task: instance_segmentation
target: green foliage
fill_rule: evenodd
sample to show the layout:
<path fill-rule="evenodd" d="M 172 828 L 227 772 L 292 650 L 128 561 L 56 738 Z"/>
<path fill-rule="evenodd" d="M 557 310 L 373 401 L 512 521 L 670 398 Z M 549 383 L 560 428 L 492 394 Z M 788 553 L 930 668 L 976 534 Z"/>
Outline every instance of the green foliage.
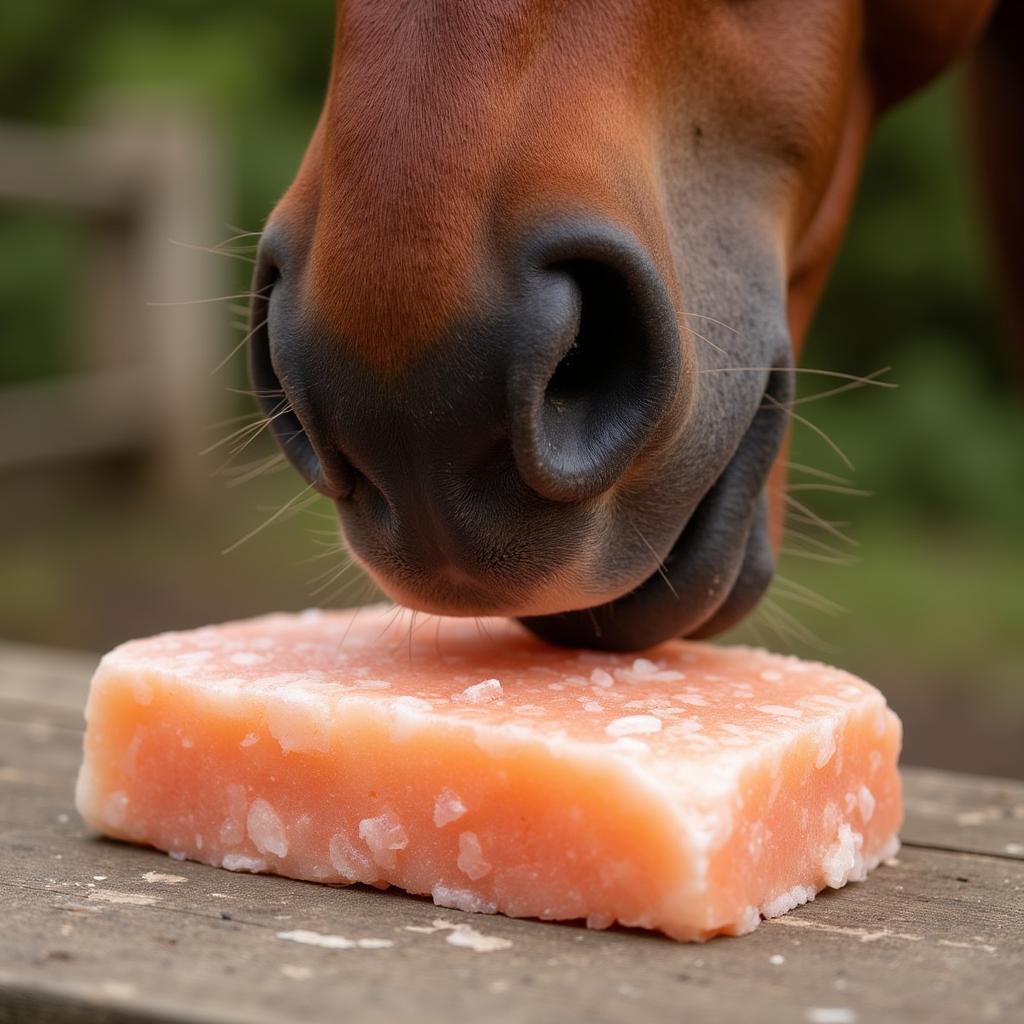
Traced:
<path fill-rule="evenodd" d="M 18 255 L 4 260 L 4 272 L 0 277 L 0 305 L 3 326 L 0 330 L 0 382 L 24 382 L 57 375 L 67 369 L 73 358 L 67 343 L 74 330 L 75 266 L 83 248 L 75 226 L 61 218 L 16 214 L 0 218 L 0 252 Z"/>
<path fill-rule="evenodd" d="M 961 83 L 952 75 L 890 114 L 879 126 L 872 143 L 853 217 L 808 345 L 807 358 L 813 365 L 841 366 L 855 372 L 869 372 L 892 362 L 893 352 L 927 337 L 930 346 L 964 348 L 989 369 L 991 383 L 1000 379 L 1003 364 L 992 279 L 969 159 L 970 143 Z"/>
<path fill-rule="evenodd" d="M 825 491 L 814 497 L 815 508 L 824 515 L 842 519 L 902 518 L 936 533 L 977 530 L 998 532 L 1013 542 L 1024 519 L 1024 406 L 1016 395 L 1001 396 L 990 386 L 984 366 L 966 346 L 955 347 L 949 338 L 938 337 L 918 339 L 887 354 L 893 369 L 888 378 L 898 384 L 897 390 L 864 390 L 801 407 L 801 411 L 840 445 L 857 468 L 851 474 L 818 436 L 798 424 L 795 430 L 793 459 L 848 477 L 875 496 L 856 509 L 848 496 Z"/>

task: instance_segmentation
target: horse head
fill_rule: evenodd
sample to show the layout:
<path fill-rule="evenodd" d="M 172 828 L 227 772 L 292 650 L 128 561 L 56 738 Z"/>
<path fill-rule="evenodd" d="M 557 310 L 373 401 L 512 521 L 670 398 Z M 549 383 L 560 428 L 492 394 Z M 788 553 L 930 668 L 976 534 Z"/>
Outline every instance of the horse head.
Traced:
<path fill-rule="evenodd" d="M 335 501 L 349 550 L 382 588 L 402 604 L 436 613 L 513 615 L 553 642 L 637 649 L 672 635 L 707 636 L 733 625 L 755 605 L 770 581 L 780 524 L 781 458 L 793 389 L 791 369 L 848 217 L 870 128 L 881 109 L 939 71 L 979 32 L 991 4 L 959 0 L 588 0 L 340 0 L 327 100 L 300 169 L 263 233 L 254 287 L 252 376 L 280 443 L 307 481 Z"/>

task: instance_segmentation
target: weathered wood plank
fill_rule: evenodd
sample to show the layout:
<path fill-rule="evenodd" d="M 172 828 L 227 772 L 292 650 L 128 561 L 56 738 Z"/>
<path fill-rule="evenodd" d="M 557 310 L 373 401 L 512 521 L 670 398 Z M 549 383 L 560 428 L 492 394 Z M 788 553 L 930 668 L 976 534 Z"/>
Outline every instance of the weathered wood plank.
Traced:
<path fill-rule="evenodd" d="M 688 947 L 627 929 L 595 933 L 576 926 L 463 915 L 398 892 L 335 888 L 221 871 L 90 836 L 74 814 L 71 789 L 80 754 L 80 712 L 93 659 L 36 657 L 22 649 L 0 663 L 0 1022 L 66 1021 L 317 1022 L 469 1021 L 522 1022 L 718 1019 L 772 1022 L 813 1020 L 815 1009 L 844 1010 L 846 1020 L 927 1022 L 1009 1019 L 1024 1003 L 1024 864 L 1004 848 L 1014 840 L 1024 785 L 917 770 L 907 771 L 908 847 L 866 883 L 829 894 L 741 939 Z M 388 941 L 383 948 L 320 948 L 280 936 L 293 931 Z M 436 929 L 435 921 L 470 927 L 510 945 L 488 953 L 450 944 L 451 927 Z"/>
<path fill-rule="evenodd" d="M 143 1016 L 156 1012 L 181 1020 L 334 1020 L 340 1006 L 350 1021 L 449 1021 L 484 1016 L 497 1021 L 612 1020 L 710 1013 L 725 1000 L 735 1020 L 788 1021 L 815 1007 L 845 1007 L 864 1019 L 920 1021 L 1002 1019 L 1024 996 L 1020 965 L 1024 960 L 1024 866 L 1011 861 L 912 849 L 864 884 L 829 895 L 741 940 L 719 940 L 706 947 L 684 947 L 641 933 L 607 932 L 499 918 L 471 918 L 479 932 L 509 941 L 509 948 L 484 954 L 447 944 L 448 931 L 424 932 L 436 920 L 462 924 L 466 918 L 404 894 L 321 887 L 274 878 L 240 876 L 95 839 L 70 822 L 62 829 L 27 829 L 3 839 L 4 882 L 0 886 L 6 946 L 0 982 L 18 988 L 22 1004 L 35 988 L 61 999 L 98 1008 L 118 1006 Z M 322 949 L 279 937 L 294 930 L 392 941 L 386 949 Z M 147 881 L 149 871 L 165 878 Z"/>
<path fill-rule="evenodd" d="M 97 655 L 80 652 L 38 648 L 34 646 L 0 642 L 0 707 L 25 705 L 34 708 L 64 710 L 75 716 L 76 720 L 80 723 L 89 681 L 99 659 Z"/>
<path fill-rule="evenodd" d="M 934 770 L 912 769 L 906 771 L 906 802 L 907 824 L 903 831 L 903 841 L 930 847 L 992 854 L 1024 860 L 1024 782 L 964 775 Z"/>

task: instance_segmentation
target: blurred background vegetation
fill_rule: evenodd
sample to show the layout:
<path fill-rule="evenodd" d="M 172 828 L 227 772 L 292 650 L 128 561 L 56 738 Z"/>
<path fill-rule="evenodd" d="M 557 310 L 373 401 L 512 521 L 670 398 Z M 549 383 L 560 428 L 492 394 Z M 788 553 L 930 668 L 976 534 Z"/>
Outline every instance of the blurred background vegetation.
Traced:
<path fill-rule="evenodd" d="M 907 759 L 922 763 L 1024 777 L 1024 401 L 1008 342 L 1003 338 L 983 224 L 973 190 L 961 83 L 952 75 L 902 107 L 882 124 L 873 144 L 852 225 L 803 359 L 804 365 L 866 375 L 888 365 L 897 390 L 863 388 L 799 408 L 841 446 L 856 468 L 851 472 L 814 431 L 796 426 L 791 458 L 874 494 L 865 498 L 828 489 L 793 492 L 855 543 L 794 517 L 778 589 L 736 637 L 837 662 L 880 684 L 907 722 Z M 0 638 L 100 650 L 132 635 L 268 610 L 365 599 L 373 588 L 319 589 L 318 575 L 339 565 L 326 545 L 332 529 L 327 503 L 279 520 L 228 555 L 220 553 L 302 489 L 291 470 L 225 488 L 222 450 L 196 462 L 206 484 L 184 503 L 153 489 L 135 458 L 49 464 L 0 475 Z M 109 101 L 197 110 L 214 122 L 227 155 L 231 204 L 224 212 L 222 237 L 258 227 L 291 177 L 317 116 L 330 56 L 333 5 L 324 0 L 152 0 L 144 2 L 36 0 L 7 7 L 0 39 L 0 117 L 31 123 L 70 124 L 86 121 Z M 82 290 L 83 228 L 73 217 L 0 206 L 0 387 L 65 374 L 79 359 L 76 332 Z M 244 388 L 244 359 L 238 355 L 219 373 L 225 388 Z M 241 338 L 225 308 L 221 357 Z M 831 485 L 837 481 L 799 471 L 793 482 Z M 247 289 L 247 263 L 232 268 L 237 292 Z M 804 377 L 803 394 L 826 389 L 833 382 Z M 810 591 L 849 610 L 829 615 Z M 241 459 L 272 452 L 258 437 Z M 232 395 L 237 414 L 248 412 L 247 398 Z M 218 237 L 184 240 L 213 245 Z M 221 259 L 196 251 L 199 262 Z"/>

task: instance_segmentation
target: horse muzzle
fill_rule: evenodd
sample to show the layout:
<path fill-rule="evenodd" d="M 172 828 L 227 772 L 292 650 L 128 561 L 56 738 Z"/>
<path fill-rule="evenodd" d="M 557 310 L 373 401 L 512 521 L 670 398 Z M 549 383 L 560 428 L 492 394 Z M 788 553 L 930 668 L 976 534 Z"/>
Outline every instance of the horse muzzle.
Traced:
<path fill-rule="evenodd" d="M 551 642 L 621 649 L 639 649 L 669 636 L 717 632 L 750 610 L 772 575 L 763 486 L 783 435 L 790 383 L 788 346 L 781 336 L 768 369 L 714 383 L 655 263 L 630 233 L 594 218 L 549 219 L 503 259 L 491 261 L 477 279 L 469 308 L 437 336 L 396 363 L 383 364 L 317 315 L 303 286 L 304 256 L 282 228 L 265 232 L 256 273 L 250 362 L 253 385 L 280 445 L 306 481 L 334 500 L 349 550 L 385 592 L 410 607 L 441 614 L 514 616 Z"/>

